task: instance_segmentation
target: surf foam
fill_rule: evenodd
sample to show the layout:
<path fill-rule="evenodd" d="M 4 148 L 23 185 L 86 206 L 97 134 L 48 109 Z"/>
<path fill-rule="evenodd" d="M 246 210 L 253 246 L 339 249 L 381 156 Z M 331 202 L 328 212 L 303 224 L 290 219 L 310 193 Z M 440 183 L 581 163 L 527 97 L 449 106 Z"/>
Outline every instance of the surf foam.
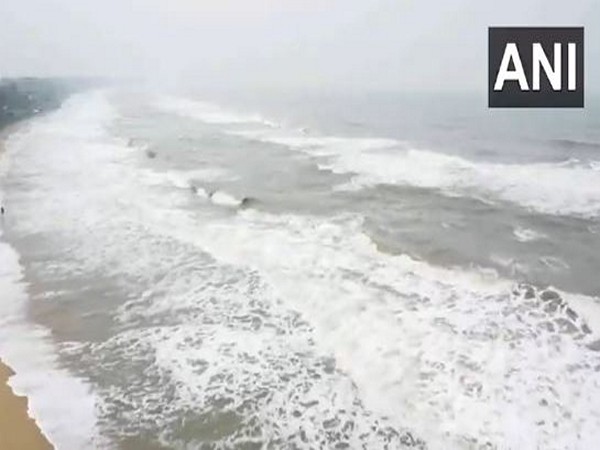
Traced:
<path fill-rule="evenodd" d="M 82 199 L 53 205 L 68 221 L 79 255 L 72 268 L 122 273 L 131 284 L 131 300 L 118 312 L 123 329 L 109 341 L 72 348 L 80 357 L 97 363 L 115 383 L 102 391 L 107 415 L 122 412 L 125 423 L 119 431 L 164 428 L 166 441 L 187 445 L 183 438 L 166 433 L 185 416 L 194 428 L 204 424 L 217 405 L 218 426 L 231 422 L 240 426 L 221 436 L 219 443 L 291 443 L 305 448 L 340 444 L 354 447 L 383 448 L 390 443 L 420 446 L 422 437 L 430 448 L 468 448 L 487 445 L 503 448 L 592 448 L 600 438 L 600 386 L 595 375 L 600 361 L 593 347 L 598 335 L 590 318 L 597 312 L 597 299 L 577 297 L 587 308 L 570 307 L 571 296 L 551 290 L 517 285 L 488 273 L 435 267 L 408 257 L 381 254 L 362 231 L 362 219 L 352 216 L 320 218 L 267 214 L 249 210 L 223 218 L 183 209 L 160 190 L 149 190 L 144 177 L 135 176 L 135 160 L 124 157 L 117 144 L 82 140 L 86 150 L 72 155 L 73 148 L 55 147 L 57 164 L 48 163 L 42 190 L 59 184 L 69 163 L 84 173 L 70 176 L 69 183 L 80 187 Z M 119 385 L 121 373 L 143 374 Z M 325 151 L 336 161 L 339 141 Z"/>
<path fill-rule="evenodd" d="M 202 101 L 197 101 L 179 97 L 170 97 L 166 96 L 156 100 L 155 105 L 159 109 L 202 121 L 209 124 L 260 124 L 275 128 L 277 124 L 257 114 L 246 114 L 233 112 L 213 103 Z"/>
<path fill-rule="evenodd" d="M 57 355 L 57 348 L 53 341 L 50 331 L 34 323 L 27 317 L 28 289 L 19 260 L 19 256 L 9 244 L 3 241 L 4 229 L 12 219 L 13 211 L 9 211 L 0 224 L 0 290 L 2 297 L 0 304 L 0 357 L 15 370 L 16 374 L 10 378 L 9 383 L 17 395 L 25 395 L 28 399 L 29 413 L 36 421 L 42 431 L 57 449 L 103 448 L 104 443 L 97 432 L 95 411 L 96 399 L 85 382 L 73 376 L 61 367 Z M 6 175 L 9 165 L 7 160 L 11 158 L 13 152 L 35 134 L 40 123 L 53 119 L 39 118 L 23 126 L 8 139 L 6 155 L 2 155 L 2 175 Z M 79 101 L 74 99 L 66 103 Z"/>
<path fill-rule="evenodd" d="M 416 149 L 406 149 L 404 143 L 387 139 L 304 136 L 300 133 L 266 130 L 240 131 L 231 132 L 250 138 L 283 145 L 302 151 L 316 157 L 326 157 L 325 161 L 319 161 L 319 167 L 337 173 L 351 173 L 356 175 L 344 188 L 353 189 L 380 184 L 408 185 L 439 190 L 449 195 L 470 196 L 511 202 L 541 213 L 587 217 L 597 217 L 600 213 L 600 174 L 593 164 L 574 164 L 571 160 L 559 163 L 503 164 L 471 161 L 457 156 Z"/>
<path fill-rule="evenodd" d="M 534 292 L 532 297 L 522 290 L 511 291 L 511 282 L 480 274 L 432 267 L 404 256 L 391 257 L 379 254 L 369 240 L 350 222 L 329 223 L 305 218 L 266 216 L 247 211 L 238 215 L 233 222 L 208 224 L 195 231 L 192 241 L 228 263 L 255 267 L 269 281 L 286 305 L 298 311 L 316 329 L 318 347 L 332 354 L 342 370 L 350 375 L 367 407 L 387 418 L 395 425 L 415 430 L 433 448 L 458 448 L 489 443 L 504 448 L 560 448 L 576 443 L 584 448 L 599 439 L 600 405 L 590 393 L 600 390 L 593 373 L 600 362 L 598 354 L 585 347 L 598 336 L 583 322 L 575 324 L 564 309 L 547 304 L 540 293 Z M 588 307 L 598 308 L 596 299 L 587 298 Z"/>

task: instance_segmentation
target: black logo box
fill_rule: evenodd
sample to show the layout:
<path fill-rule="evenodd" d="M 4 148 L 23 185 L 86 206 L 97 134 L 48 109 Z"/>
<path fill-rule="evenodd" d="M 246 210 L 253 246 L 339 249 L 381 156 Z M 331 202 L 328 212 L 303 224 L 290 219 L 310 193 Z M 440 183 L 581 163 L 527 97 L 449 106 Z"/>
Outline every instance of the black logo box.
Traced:
<path fill-rule="evenodd" d="M 577 108 L 584 107 L 584 27 L 489 27 L 488 43 L 489 47 L 488 58 L 488 103 L 490 108 L 517 107 L 521 108 L 536 107 L 548 108 L 552 107 Z M 562 53 L 561 70 L 563 80 L 560 91 L 554 91 L 543 70 L 541 70 L 540 85 L 540 91 L 531 91 L 532 77 L 532 43 L 540 43 L 551 63 L 554 59 L 554 43 L 562 43 Z M 502 91 L 494 91 L 494 86 L 507 43 L 516 43 L 530 89 L 526 91 L 522 91 L 517 81 L 505 81 Z M 576 91 L 567 90 L 567 72 L 568 68 L 567 47 L 569 43 L 576 43 Z M 509 70 L 514 70 L 514 66 L 511 62 Z"/>

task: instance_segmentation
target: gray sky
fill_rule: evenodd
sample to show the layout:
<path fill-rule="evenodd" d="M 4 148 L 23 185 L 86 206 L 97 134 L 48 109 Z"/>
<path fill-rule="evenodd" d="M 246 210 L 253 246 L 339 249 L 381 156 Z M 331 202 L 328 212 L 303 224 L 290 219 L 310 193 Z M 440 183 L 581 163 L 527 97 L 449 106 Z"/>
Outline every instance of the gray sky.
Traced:
<path fill-rule="evenodd" d="M 600 91 L 600 4 L 598 0 L 519 0 L 497 1 L 469 0 L 303 0 L 1 0 L 0 5 L 0 76 L 37 75 L 62 75 L 143 76 L 157 82 L 173 84 L 181 81 L 223 85 L 306 86 L 407 90 L 484 90 L 487 82 L 487 27 L 491 25 L 584 25 L 586 29 L 586 83 L 589 90 Z"/>

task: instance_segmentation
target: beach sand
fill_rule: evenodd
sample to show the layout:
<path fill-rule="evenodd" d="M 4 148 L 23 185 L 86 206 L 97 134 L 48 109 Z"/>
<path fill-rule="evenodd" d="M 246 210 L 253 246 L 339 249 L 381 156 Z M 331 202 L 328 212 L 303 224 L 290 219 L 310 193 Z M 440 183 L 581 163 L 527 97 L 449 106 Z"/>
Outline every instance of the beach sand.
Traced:
<path fill-rule="evenodd" d="M 53 448 L 36 424 L 35 421 L 28 416 L 28 407 L 26 398 L 16 396 L 8 384 L 8 379 L 15 373 L 7 366 L 0 361 L 0 449 L 7 450 L 44 450 Z"/>

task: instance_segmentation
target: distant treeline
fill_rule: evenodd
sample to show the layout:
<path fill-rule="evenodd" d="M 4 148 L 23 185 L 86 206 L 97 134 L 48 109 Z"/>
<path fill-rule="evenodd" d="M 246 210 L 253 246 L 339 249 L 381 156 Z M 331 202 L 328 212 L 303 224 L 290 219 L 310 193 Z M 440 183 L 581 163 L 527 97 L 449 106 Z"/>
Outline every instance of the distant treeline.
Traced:
<path fill-rule="evenodd" d="M 82 79 L 33 78 L 5 78 L 0 80 L 0 129 L 10 124 L 35 115 L 58 108 L 67 97 L 77 91 L 87 88 L 96 83 L 96 80 Z"/>

